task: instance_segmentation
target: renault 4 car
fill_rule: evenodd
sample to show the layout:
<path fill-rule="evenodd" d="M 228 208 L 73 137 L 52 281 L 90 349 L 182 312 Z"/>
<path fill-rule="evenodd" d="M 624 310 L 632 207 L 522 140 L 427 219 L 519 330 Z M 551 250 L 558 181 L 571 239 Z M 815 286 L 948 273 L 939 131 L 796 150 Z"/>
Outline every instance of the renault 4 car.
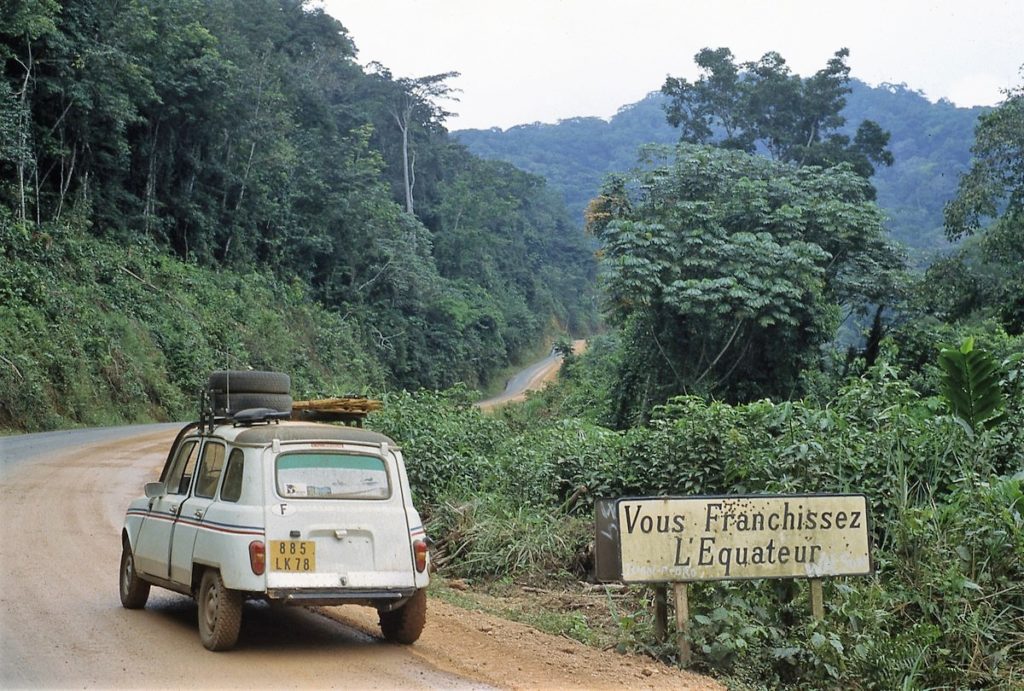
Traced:
<path fill-rule="evenodd" d="M 201 420 L 186 425 L 175 438 L 158 481 L 146 483 L 144 495 L 129 504 L 121 536 L 120 598 L 124 608 L 142 609 L 153 585 L 194 597 L 198 604 L 198 626 L 202 645 L 211 650 L 227 650 L 237 644 L 245 601 L 253 598 L 286 605 L 328 605 L 357 604 L 377 608 L 384 639 L 408 645 L 418 639 L 425 623 L 429 559 L 427 539 L 411 494 L 401 449 L 387 436 L 357 427 L 308 421 L 317 416 L 308 404 L 301 411 L 304 420 L 293 421 L 287 374 L 255 372 L 216 372 L 211 377 Z M 339 419 L 359 419 L 348 408 Z"/>

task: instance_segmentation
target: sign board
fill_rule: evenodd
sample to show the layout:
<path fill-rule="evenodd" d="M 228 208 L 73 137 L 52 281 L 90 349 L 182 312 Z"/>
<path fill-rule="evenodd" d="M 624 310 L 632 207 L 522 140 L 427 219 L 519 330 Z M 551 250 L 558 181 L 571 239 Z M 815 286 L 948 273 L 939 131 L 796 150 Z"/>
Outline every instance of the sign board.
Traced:
<path fill-rule="evenodd" d="M 757 495 L 751 496 L 626 498 L 615 500 L 617 531 L 622 582 L 676 582 L 770 578 L 818 578 L 832 576 L 869 575 L 872 571 L 867 501 L 864 495 Z"/>

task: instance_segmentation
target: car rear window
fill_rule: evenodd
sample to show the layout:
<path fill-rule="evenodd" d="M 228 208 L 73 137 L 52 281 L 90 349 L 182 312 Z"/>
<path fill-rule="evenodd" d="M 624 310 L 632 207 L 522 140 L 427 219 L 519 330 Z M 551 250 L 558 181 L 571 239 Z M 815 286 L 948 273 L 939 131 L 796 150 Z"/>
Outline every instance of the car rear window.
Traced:
<path fill-rule="evenodd" d="M 342 499 L 387 499 L 391 492 L 387 468 L 383 459 L 377 456 L 336 452 L 297 452 L 280 454 L 276 462 L 277 488 L 280 496 L 289 498 Z"/>

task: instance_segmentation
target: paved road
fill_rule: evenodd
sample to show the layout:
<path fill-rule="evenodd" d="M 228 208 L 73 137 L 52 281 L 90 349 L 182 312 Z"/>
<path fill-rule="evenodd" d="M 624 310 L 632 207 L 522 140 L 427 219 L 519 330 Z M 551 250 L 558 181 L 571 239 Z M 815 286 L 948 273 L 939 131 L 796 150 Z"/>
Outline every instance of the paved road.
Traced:
<path fill-rule="evenodd" d="M 562 363 L 562 355 L 552 354 L 522 370 L 509 379 L 503 392 L 497 396 L 476 403 L 477 406 L 484 410 L 489 410 L 497 406 L 524 399 L 526 392 L 540 389 L 548 381 L 554 377 Z"/>
<path fill-rule="evenodd" d="M 102 442 L 107 442 L 157 431 L 180 429 L 184 423 L 154 423 L 156 424 L 79 429 L 8 436 L 0 436 L 0 473 L 5 472 L 12 465 L 41 455 L 52 454 L 73 446 L 82 446 Z"/>

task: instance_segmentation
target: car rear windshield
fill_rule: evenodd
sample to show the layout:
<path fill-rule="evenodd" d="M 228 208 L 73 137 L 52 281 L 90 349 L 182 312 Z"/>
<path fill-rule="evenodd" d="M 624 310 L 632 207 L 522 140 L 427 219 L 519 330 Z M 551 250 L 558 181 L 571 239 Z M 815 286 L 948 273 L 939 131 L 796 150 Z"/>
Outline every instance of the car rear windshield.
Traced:
<path fill-rule="evenodd" d="M 328 499 L 387 499 L 391 492 L 386 464 L 380 456 L 353 454 L 338 452 L 295 452 L 278 455 L 276 465 L 278 494 L 283 497 L 299 499 L 305 498 Z"/>

